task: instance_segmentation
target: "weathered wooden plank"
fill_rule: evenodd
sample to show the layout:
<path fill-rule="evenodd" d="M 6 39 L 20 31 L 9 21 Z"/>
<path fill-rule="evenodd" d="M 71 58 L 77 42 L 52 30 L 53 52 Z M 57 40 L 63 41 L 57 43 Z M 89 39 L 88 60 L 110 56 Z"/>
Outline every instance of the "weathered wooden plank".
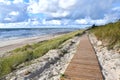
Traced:
<path fill-rule="evenodd" d="M 64 80 L 103 80 L 103 78 L 102 74 L 100 70 L 100 65 L 99 67 L 98 61 L 95 54 L 94 49 L 93 49 L 91 44 L 87 36 L 88 35 L 84 35 L 81 37 L 80 44 L 78 46 L 77 51 L 70 63 L 64 74 L 65 74 Z"/>

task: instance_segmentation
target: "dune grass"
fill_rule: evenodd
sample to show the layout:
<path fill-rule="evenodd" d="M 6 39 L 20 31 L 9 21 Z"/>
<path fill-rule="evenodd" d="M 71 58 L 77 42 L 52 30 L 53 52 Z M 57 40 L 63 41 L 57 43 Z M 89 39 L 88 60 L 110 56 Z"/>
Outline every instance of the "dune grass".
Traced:
<path fill-rule="evenodd" d="M 108 50 L 109 49 L 113 49 L 116 45 L 119 49 L 120 47 L 120 21 L 118 21 L 114 23 L 105 24 L 107 25 L 93 27 L 91 30 L 91 32 L 93 32 L 98 39 L 99 40 L 100 40 L 107 43 Z"/>
<path fill-rule="evenodd" d="M 17 69 L 15 68 L 22 63 L 35 59 L 42 56 L 49 51 L 49 50 L 58 48 L 62 43 L 71 38 L 75 36 L 77 36 L 81 34 L 82 34 L 83 30 L 77 30 L 79 31 L 75 31 L 61 36 L 53 39 L 44 41 L 30 45 L 29 44 L 24 46 L 20 48 L 15 49 L 15 50 L 9 52 L 13 55 L 11 55 L 0 59 L 0 77 L 1 77 Z"/>

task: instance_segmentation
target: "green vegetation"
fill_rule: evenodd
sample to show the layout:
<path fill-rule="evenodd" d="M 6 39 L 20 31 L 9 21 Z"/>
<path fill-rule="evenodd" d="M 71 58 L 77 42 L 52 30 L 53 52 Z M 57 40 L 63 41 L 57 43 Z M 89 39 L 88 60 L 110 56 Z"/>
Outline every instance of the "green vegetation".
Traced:
<path fill-rule="evenodd" d="M 72 32 L 56 38 L 49 40 L 44 41 L 30 45 L 29 44 L 25 46 L 21 47 L 23 48 L 18 48 L 12 51 L 10 51 L 11 55 L 0 59 L 0 77 L 1 77 L 13 71 L 14 70 L 16 70 L 16 67 L 22 63 L 35 59 L 42 56 L 50 50 L 53 49 L 59 48 L 60 45 L 67 40 L 75 36 L 79 35 L 84 31 L 74 31 L 76 32 Z"/>
<path fill-rule="evenodd" d="M 61 73 L 60 76 L 62 78 L 66 77 L 64 76 L 66 75 Z"/>
<path fill-rule="evenodd" d="M 112 49 L 113 47 L 117 45 L 118 48 L 120 48 L 120 21 L 118 21 L 118 22 L 106 24 L 107 25 L 93 27 L 91 28 L 91 32 L 93 32 L 98 39 L 99 40 L 103 41 L 103 42 L 107 43 L 107 45 L 108 49 Z"/>

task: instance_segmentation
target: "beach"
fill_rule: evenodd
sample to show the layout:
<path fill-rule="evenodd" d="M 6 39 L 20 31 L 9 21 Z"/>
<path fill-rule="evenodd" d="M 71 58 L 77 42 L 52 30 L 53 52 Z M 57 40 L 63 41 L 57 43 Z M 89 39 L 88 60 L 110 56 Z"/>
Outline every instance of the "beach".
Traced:
<path fill-rule="evenodd" d="M 27 79 L 42 80 L 47 79 L 52 80 L 56 80 L 60 79 L 61 75 L 63 74 L 75 53 L 76 53 L 76 49 L 79 42 L 80 36 L 78 35 L 82 34 L 82 31 L 74 31 L 76 32 L 71 32 L 66 34 L 66 31 L 65 33 L 61 33 L 49 35 L 40 36 L 25 38 L 17 39 L 1 42 L 1 44 L 0 49 L 4 48 L 2 49 L 4 50 L 0 50 L 1 52 L 3 51 L 3 54 L 1 54 L 1 58 L 3 56 L 4 58 L 2 62 L 1 63 L 3 64 L 2 69 L 5 69 L 6 71 L 6 66 L 4 66 L 4 61 L 5 60 L 7 60 L 13 64 L 17 62 L 18 65 L 16 65 L 14 70 L 12 70 L 14 68 L 8 65 L 12 65 L 10 64 L 5 64 L 7 67 L 11 68 L 12 72 L 6 73 L 6 75 L 5 76 L 1 76 L 0 80 L 22 80 Z M 13 53 L 10 51 L 16 48 L 20 47 L 24 48 L 22 46 L 26 45 L 27 44 L 31 44 L 31 46 L 31 47 L 33 46 L 37 48 L 32 48 L 30 49 L 29 47 L 22 49 L 21 48 L 19 52 L 16 51 Z M 34 55 L 28 62 L 28 58 L 30 59 L 31 53 L 29 53 L 29 50 L 33 52 L 32 55 L 40 54 L 40 57 L 35 58 Z M 33 43 L 41 44 L 39 46 L 35 45 L 37 46 L 32 45 Z M 40 41 L 44 41 L 47 40 L 49 41 L 43 42 Z M 47 51 L 44 53 L 40 53 L 44 51 Z M 43 43 L 43 44 L 38 43 L 40 42 Z M 39 49 L 39 52 L 36 52 L 36 50 L 38 51 Z M 26 58 L 26 59 L 24 62 L 23 60 Z M 19 64 L 19 61 L 23 61 L 21 62 Z M 28 53 L 24 53 L 25 52 L 26 52 Z M 25 55 L 27 54 L 27 56 Z M 41 46 L 42 45 L 42 48 Z M 47 50 L 48 49 L 50 50 Z M 8 52 L 9 51 L 11 52 Z M 4 71 L 3 72 L 4 74 Z"/>
<path fill-rule="evenodd" d="M 17 39 L 10 40 L 6 40 L 4 41 L 0 40 L 0 57 L 1 57 L 3 56 L 8 54 L 6 53 L 17 48 L 24 46 L 28 44 L 32 44 L 46 40 L 48 40 L 62 35 L 66 33 L 60 33 L 58 34 L 53 34 L 41 36 L 30 37 Z"/>
<path fill-rule="evenodd" d="M 48 29 L 42 28 L 37 28 L 39 29 L 35 28 L 20 28 L 16 29 L 18 28 L 14 28 L 8 29 L 10 28 L 6 28 L 4 29 L 0 29 L 0 56 L 4 54 L 4 53 L 19 47 L 23 46 L 27 44 L 30 44 L 46 40 L 48 40 L 55 37 L 60 36 L 62 34 L 64 34 L 75 30 L 77 29 L 67 29 L 59 28 L 61 29 L 53 28 L 46 28 Z"/>
<path fill-rule="evenodd" d="M 27 79 L 36 80 L 60 80 L 61 75 L 64 74 L 64 73 L 70 62 L 76 52 L 77 45 L 79 44 L 80 40 L 79 41 L 80 37 L 75 37 L 73 38 L 68 40 L 64 43 L 61 45 L 64 46 L 60 49 L 54 49 L 49 51 L 44 55 L 43 56 L 29 62 L 31 63 L 31 64 L 27 66 L 24 64 L 26 63 L 24 63 L 18 66 L 22 66 L 22 68 L 16 70 L 5 76 L 7 77 L 4 78 L 0 80 L 23 80 Z M 66 50 L 67 52 L 68 53 L 64 53 L 61 51 Z M 55 37 L 59 36 L 61 35 L 58 35 Z"/>

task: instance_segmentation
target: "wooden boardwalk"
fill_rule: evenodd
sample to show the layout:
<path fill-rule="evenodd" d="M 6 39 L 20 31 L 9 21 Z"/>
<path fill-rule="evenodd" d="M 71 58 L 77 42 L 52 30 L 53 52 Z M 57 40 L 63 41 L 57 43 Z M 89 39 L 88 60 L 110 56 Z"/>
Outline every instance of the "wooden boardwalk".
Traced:
<path fill-rule="evenodd" d="M 77 53 L 76 53 L 68 66 L 68 67 L 65 72 L 64 75 L 66 75 L 62 78 L 60 79 L 63 80 L 103 80 L 103 77 L 101 72 L 100 69 L 97 58 L 96 57 L 94 50 L 92 47 L 92 46 L 87 36 L 88 35 L 83 35 L 81 38 L 80 43 L 77 49 Z"/>

